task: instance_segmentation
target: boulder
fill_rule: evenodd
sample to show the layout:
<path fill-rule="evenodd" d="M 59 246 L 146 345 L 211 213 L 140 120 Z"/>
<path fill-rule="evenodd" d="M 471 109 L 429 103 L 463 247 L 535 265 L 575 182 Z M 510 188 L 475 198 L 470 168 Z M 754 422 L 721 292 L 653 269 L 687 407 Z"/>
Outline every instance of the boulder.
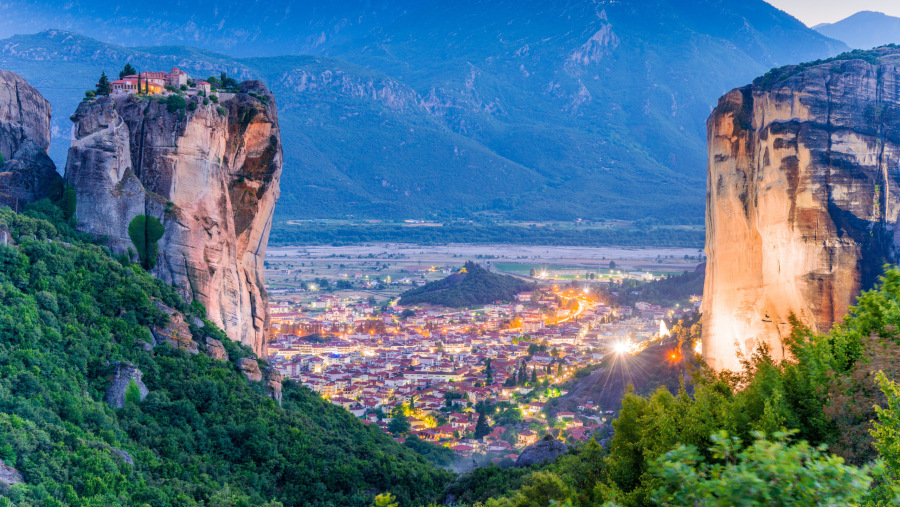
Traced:
<path fill-rule="evenodd" d="M 247 378 L 250 382 L 258 382 L 262 380 L 263 376 L 257 361 L 250 358 L 242 358 L 237 360 L 237 366 Z"/>
<path fill-rule="evenodd" d="M 273 369 L 266 369 L 265 377 L 270 397 L 280 405 L 282 401 L 282 384 L 283 380 L 282 375 Z"/>
<path fill-rule="evenodd" d="M 207 337 L 205 341 L 206 345 L 206 353 L 212 358 L 218 360 L 223 360 L 228 361 L 229 357 L 225 348 L 221 341 L 211 338 Z"/>
<path fill-rule="evenodd" d="M 24 482 L 24 478 L 20 472 L 14 468 L 6 465 L 1 459 L 0 462 L 0 485 L 10 486 Z"/>
<path fill-rule="evenodd" d="M 125 398 L 127 389 L 133 380 L 136 383 L 140 391 L 140 400 L 143 401 L 149 393 L 149 390 L 142 381 L 143 373 L 132 364 L 123 362 L 112 363 L 115 368 L 113 375 L 111 384 L 106 393 L 105 400 L 111 408 L 117 409 L 125 406 Z"/>
<path fill-rule="evenodd" d="M 519 468 L 524 468 L 532 465 L 556 460 L 560 455 L 565 454 L 568 450 L 568 446 L 562 442 L 549 436 L 525 448 L 516 461 L 515 466 Z"/>
<path fill-rule="evenodd" d="M 164 326 L 154 326 L 151 330 L 157 344 L 168 343 L 171 347 L 183 349 L 191 354 L 195 354 L 199 353 L 198 343 L 194 341 L 189 325 L 185 322 L 185 316 L 179 312 L 155 300 L 154 304 L 169 315 L 169 322 Z"/>
<path fill-rule="evenodd" d="M 126 463 L 133 466 L 134 465 L 134 461 L 130 454 L 126 451 L 113 447 L 111 450 L 113 455 L 118 457 L 122 459 Z"/>

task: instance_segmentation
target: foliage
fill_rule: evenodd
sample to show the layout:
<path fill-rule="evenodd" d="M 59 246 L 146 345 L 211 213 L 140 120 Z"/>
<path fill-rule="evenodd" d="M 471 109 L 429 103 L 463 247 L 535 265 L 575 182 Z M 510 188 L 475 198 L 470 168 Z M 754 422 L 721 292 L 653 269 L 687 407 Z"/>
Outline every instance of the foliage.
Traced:
<path fill-rule="evenodd" d="M 156 265 L 158 254 L 158 242 L 162 237 L 165 231 L 163 226 L 157 218 L 147 215 L 137 215 L 130 223 L 128 229 L 129 236 L 133 243 L 140 259 L 142 267 L 146 270 L 150 270 Z"/>
<path fill-rule="evenodd" d="M 438 445 L 422 440 L 415 435 L 411 435 L 405 439 L 403 445 L 411 449 L 434 465 L 441 467 L 448 467 L 456 461 L 457 455 L 450 449 L 444 446 Z"/>
<path fill-rule="evenodd" d="M 409 290 L 401 295 L 400 304 L 406 306 L 425 303 L 453 307 L 461 307 L 487 304 L 497 301 L 508 301 L 514 298 L 516 294 L 533 290 L 533 284 L 505 275 L 498 275 L 490 272 L 469 260 L 460 272 L 451 275 L 443 279 Z"/>
<path fill-rule="evenodd" d="M 745 448 L 739 440 L 722 431 L 712 436 L 711 459 L 706 459 L 695 448 L 681 445 L 659 458 L 653 465 L 653 472 L 662 483 L 652 497 L 657 505 L 736 506 L 752 506 L 757 505 L 782 506 L 853 505 L 862 500 L 872 480 L 868 468 L 858 469 L 844 464 L 842 458 L 825 455 L 824 447 L 814 448 L 804 441 L 794 444 L 789 443 L 788 433 L 776 433 L 773 440 L 767 440 L 764 434 L 757 433 L 753 444 Z"/>
<path fill-rule="evenodd" d="M 176 94 L 172 94 L 167 97 L 166 102 L 167 111 L 171 113 L 176 112 L 180 110 L 184 110 L 187 106 L 186 100 L 183 96 Z"/>
<path fill-rule="evenodd" d="M 119 79 L 121 79 L 129 75 L 133 75 L 137 74 L 137 70 L 129 63 L 126 63 L 122 71 L 120 71 L 119 75 Z"/>
<path fill-rule="evenodd" d="M 77 195 L 75 189 L 71 185 L 67 185 L 63 191 L 60 199 L 57 204 L 62 211 L 64 220 L 68 221 L 75 215 L 77 204 Z"/>
<path fill-rule="evenodd" d="M 125 400 L 126 404 L 139 404 L 141 401 L 141 396 L 140 389 L 137 383 L 132 379 L 126 389 L 125 396 Z"/>
<path fill-rule="evenodd" d="M 109 80 L 107 76 L 103 70 L 98 81 L 96 88 L 96 95 L 109 95 L 111 92 L 111 85 Z"/>
<path fill-rule="evenodd" d="M 900 321 L 900 270 L 887 269 L 877 289 L 862 294 L 848 316 L 827 335 L 814 334 L 795 323 L 794 333 L 788 338 L 789 360 L 774 361 L 763 346 L 744 360 L 742 372 L 715 372 L 700 368 L 693 375 L 693 396 L 683 386 L 676 395 L 662 387 L 646 398 L 629 391 L 623 399 L 606 455 L 598 466 L 576 455 L 564 458 L 594 468 L 593 479 L 574 486 L 575 475 L 550 467 L 570 490 L 566 497 L 553 498 L 580 506 L 609 502 L 627 506 L 667 503 L 672 505 L 811 504 L 850 504 L 864 500 L 879 505 L 892 505 L 900 498 L 900 484 L 896 477 L 900 420 L 900 390 L 895 384 L 900 375 L 900 336 L 897 332 Z M 524 489 L 506 493 L 506 501 L 514 501 Z M 555 494 L 562 495 L 566 488 L 555 488 Z M 556 484 L 544 477 L 542 485 Z"/>
<path fill-rule="evenodd" d="M 407 418 L 403 405 L 397 405 L 392 412 L 392 418 L 387 428 L 388 431 L 397 436 L 403 435 L 409 432 L 411 425 Z"/>
<path fill-rule="evenodd" d="M 226 505 L 371 505 L 375 492 L 390 491 L 401 505 L 427 504 L 446 485 L 450 474 L 432 468 L 423 458 L 294 382 L 284 382 L 282 407 L 269 398 L 262 383 L 249 383 L 233 362 L 214 360 L 204 354 L 191 355 L 164 345 L 146 353 L 137 340 L 153 341 L 147 327 L 164 324 L 168 317 L 152 303 L 154 299 L 185 313 L 192 311 L 171 288 L 134 265 L 118 263 L 101 247 L 83 243 L 73 236 L 62 236 L 54 222 L 0 209 L 0 228 L 9 229 L 14 243 L 0 247 L 0 458 L 23 474 L 26 482 L 3 493 L 14 505 L 155 506 Z M 144 401 L 113 411 L 102 401 L 111 375 L 109 363 L 122 360 L 137 365 L 150 392 Z M 190 327 L 197 341 L 209 336 L 222 340 L 232 360 L 252 354 L 228 338 L 208 320 L 202 328 Z M 118 451 L 124 450 L 135 460 L 132 466 L 122 460 Z"/>

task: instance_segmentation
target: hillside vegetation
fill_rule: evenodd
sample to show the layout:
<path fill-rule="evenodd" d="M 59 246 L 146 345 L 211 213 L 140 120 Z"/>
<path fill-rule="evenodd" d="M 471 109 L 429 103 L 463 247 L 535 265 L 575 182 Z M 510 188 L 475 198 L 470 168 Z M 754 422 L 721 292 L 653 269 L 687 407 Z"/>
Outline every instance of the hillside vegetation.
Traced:
<path fill-rule="evenodd" d="M 458 308 L 481 305 L 502 301 L 507 302 L 513 299 L 517 293 L 533 290 L 536 285 L 511 276 L 494 274 L 469 260 L 460 271 L 444 278 L 407 291 L 401 295 L 400 304 L 406 306 L 421 304 L 430 304 Z"/>
<path fill-rule="evenodd" d="M 745 360 L 743 373 L 713 372 L 701 367 L 693 372 L 693 392 L 663 387 L 647 396 L 626 392 L 608 449 L 589 443 L 565 458 L 527 476 L 499 471 L 477 471 L 458 482 L 452 488 L 484 493 L 473 497 L 491 507 L 545 505 L 554 500 L 572 506 L 589 506 L 611 501 L 623 506 L 675 505 L 896 505 L 900 498 L 900 352 L 900 270 L 888 269 L 877 289 L 862 295 L 848 317 L 828 334 L 819 335 L 797 326 L 788 343 L 793 359 L 775 363 L 763 346 Z M 510 489 L 498 494 L 496 484 L 512 485 Z"/>
<path fill-rule="evenodd" d="M 444 487 L 451 475 L 432 467 L 419 455 L 294 382 L 284 383 L 282 407 L 269 398 L 262 383 L 249 383 L 233 362 L 252 353 L 230 341 L 207 320 L 202 328 L 192 324 L 191 333 L 198 342 L 210 335 L 224 343 L 231 361 L 215 360 L 203 353 L 192 355 L 164 344 L 146 351 L 141 341 L 153 343 L 148 326 L 164 324 L 168 318 L 154 300 L 202 319 L 202 306 L 185 304 L 168 286 L 148 275 L 140 266 L 111 257 L 106 249 L 86 242 L 71 231 L 56 206 L 43 201 L 22 214 L 0 208 L 0 237 L 8 233 L 9 241 L 0 241 L 0 461 L 20 471 L 24 482 L 3 490 L 0 505 L 33 506 L 129 506 L 370 505 L 376 493 L 391 491 L 405 506 L 427 503 Z M 128 362 L 140 369 L 149 392 L 145 399 L 126 392 L 126 407 L 114 411 L 103 400 L 116 362 Z M 130 465 L 121 450 L 134 460 Z"/>

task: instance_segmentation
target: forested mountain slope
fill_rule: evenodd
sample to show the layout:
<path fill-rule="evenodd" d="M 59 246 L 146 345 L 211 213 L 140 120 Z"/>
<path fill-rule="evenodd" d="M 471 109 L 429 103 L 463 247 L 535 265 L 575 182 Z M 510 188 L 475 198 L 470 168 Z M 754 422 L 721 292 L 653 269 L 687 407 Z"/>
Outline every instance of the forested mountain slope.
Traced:
<path fill-rule="evenodd" d="M 446 484 L 450 475 L 431 466 L 421 456 L 396 443 L 376 427 L 365 426 L 348 413 L 293 382 L 284 382 L 280 407 L 265 382 L 251 382 L 235 364 L 253 353 L 229 340 L 208 321 L 202 321 L 203 308 L 181 302 L 172 289 L 124 259 L 113 259 L 106 249 L 85 242 L 69 229 L 56 206 L 43 200 L 21 215 L 0 207 L 0 455 L 2 476 L 18 483 L 0 492 L 17 506 L 120 505 L 182 506 L 187 505 L 370 505 L 376 493 L 391 491 L 405 505 L 427 504 Z M 159 330 L 171 320 L 164 307 L 188 314 L 189 335 L 161 339 Z M 104 400 L 113 380 L 125 378 L 124 407 L 113 409 Z M 132 365 L 142 372 L 146 391 L 123 375 Z M 207 338 L 221 340 L 225 350 L 203 352 Z"/>

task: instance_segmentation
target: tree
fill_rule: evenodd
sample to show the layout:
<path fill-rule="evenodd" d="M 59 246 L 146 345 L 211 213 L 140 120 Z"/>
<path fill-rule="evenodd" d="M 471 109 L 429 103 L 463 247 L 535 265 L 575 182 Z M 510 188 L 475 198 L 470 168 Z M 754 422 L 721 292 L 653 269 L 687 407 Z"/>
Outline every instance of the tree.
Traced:
<path fill-rule="evenodd" d="M 126 405 L 131 404 L 135 405 L 140 404 L 141 400 L 141 394 L 140 389 L 138 385 L 133 378 L 131 379 L 126 389 L 125 394 L 125 401 Z"/>
<path fill-rule="evenodd" d="M 513 374 L 507 378 L 503 385 L 506 387 L 513 387 L 517 385 L 516 373 L 514 371 Z"/>
<path fill-rule="evenodd" d="M 60 199 L 57 204 L 62 211 L 64 220 L 68 221 L 75 215 L 77 203 L 77 196 L 74 187 L 68 184 L 63 191 Z"/>
<path fill-rule="evenodd" d="M 614 261 L 610 261 L 609 264 L 609 270 L 616 270 L 617 265 L 616 264 Z"/>
<path fill-rule="evenodd" d="M 536 276 L 537 273 L 535 268 L 531 268 L 529 273 L 532 278 Z"/>
<path fill-rule="evenodd" d="M 814 448 L 804 441 L 789 444 L 789 433 L 776 433 L 770 441 L 761 433 L 756 433 L 756 442 L 743 450 L 740 440 L 723 431 L 712 435 L 712 460 L 705 460 L 696 447 L 681 445 L 657 459 L 650 470 L 662 483 L 652 495 L 656 505 L 702 505 L 706 506 L 761 505 L 779 506 L 856 505 L 862 500 L 872 480 L 869 466 L 859 469 L 844 464 L 841 458 L 824 454 L 822 448 Z"/>
<path fill-rule="evenodd" d="M 487 418 L 484 412 L 480 412 L 478 420 L 476 424 L 474 435 L 475 439 L 479 439 L 486 435 L 490 434 L 491 429 L 487 421 Z"/>
<path fill-rule="evenodd" d="M 392 411 L 392 418 L 387 428 L 389 432 L 397 436 L 408 433 L 407 432 L 412 428 L 406 416 L 402 405 L 397 405 Z"/>
<path fill-rule="evenodd" d="M 126 64 L 123 69 L 119 74 L 119 79 L 121 79 L 125 77 L 126 76 L 138 74 L 136 70 L 130 63 L 126 63 Z"/>
<path fill-rule="evenodd" d="M 164 233 L 164 228 L 160 221 L 153 216 L 143 215 L 138 215 L 130 223 L 128 229 L 129 236 L 133 243 L 140 259 L 142 267 L 149 272 L 156 264 L 158 253 L 158 242 L 162 237 Z"/>
<path fill-rule="evenodd" d="M 532 385 L 536 385 L 537 383 L 537 376 L 536 367 L 532 369 L 531 379 Z"/>
<path fill-rule="evenodd" d="M 101 76 L 97 84 L 96 89 L 96 95 L 109 95 L 111 92 L 111 85 L 107 76 L 103 70 Z"/>
<path fill-rule="evenodd" d="M 563 372 L 563 364 L 561 363 L 559 363 L 557 369 L 557 376 L 561 376 Z"/>
<path fill-rule="evenodd" d="M 140 94 L 142 93 L 141 76 L 139 72 L 137 75 L 137 93 Z"/>

